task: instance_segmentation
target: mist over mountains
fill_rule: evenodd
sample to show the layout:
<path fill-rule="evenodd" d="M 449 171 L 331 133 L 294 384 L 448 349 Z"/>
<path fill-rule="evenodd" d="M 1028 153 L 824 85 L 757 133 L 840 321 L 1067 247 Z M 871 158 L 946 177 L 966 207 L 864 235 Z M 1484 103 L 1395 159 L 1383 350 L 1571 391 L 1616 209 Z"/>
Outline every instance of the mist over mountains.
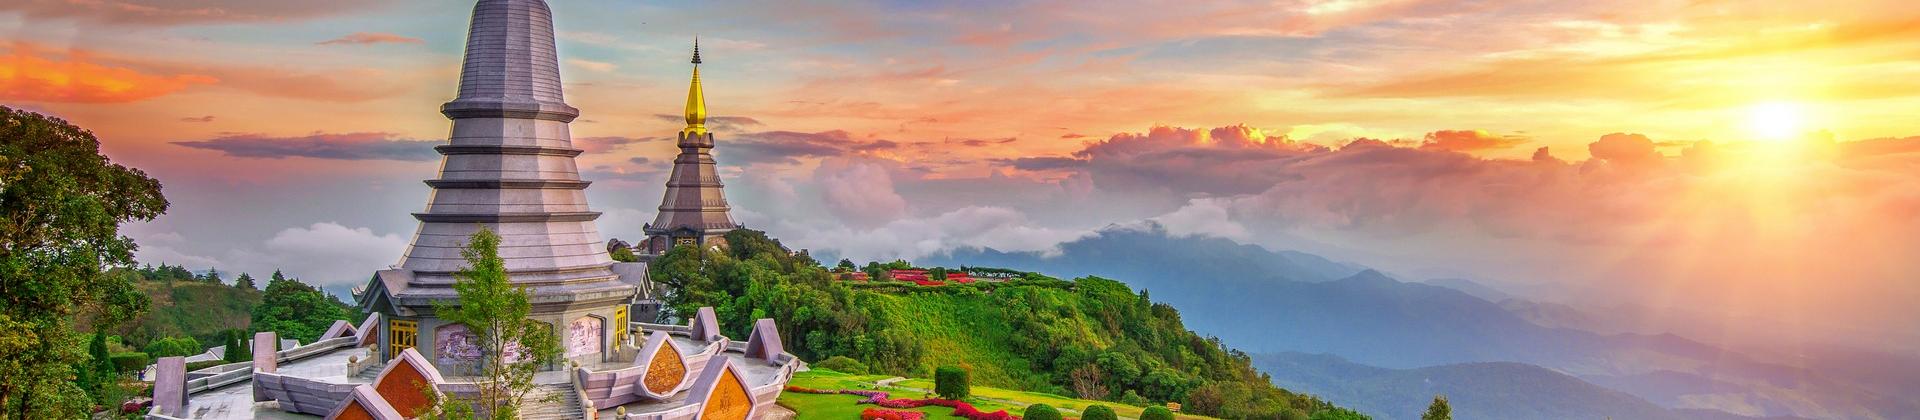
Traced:
<path fill-rule="evenodd" d="M 1201 333 L 1215 335 L 1231 346 L 1255 355 L 1275 381 L 1353 405 L 1385 419 L 1418 415 L 1396 404 L 1423 404 L 1431 389 L 1407 387 L 1414 378 L 1482 385 L 1453 388 L 1454 407 L 1462 412 L 1501 413 L 1495 418 L 1562 418 L 1565 413 L 1599 413 L 1588 408 L 1601 406 L 1621 408 L 1619 418 L 1664 418 L 1637 415 L 1654 406 L 1681 418 L 1795 416 L 1809 418 L 1904 418 L 1920 412 L 1920 396 L 1907 378 L 1920 377 L 1920 361 L 1873 351 L 1856 351 L 1884 368 L 1878 373 L 1817 349 L 1800 349 L 1802 357 L 1782 358 L 1780 349 L 1752 354 L 1668 333 L 1616 333 L 1611 329 L 1582 327 L 1606 325 L 1604 314 L 1561 304 L 1529 301 L 1465 279 L 1412 284 L 1366 268 L 1293 251 L 1274 251 L 1215 237 L 1170 235 L 1155 225 L 1140 228 L 1111 228 L 1092 236 L 1061 244 L 1058 254 L 1010 253 L 987 249 L 963 250 L 921 261 L 927 264 L 997 266 L 1065 276 L 1094 275 L 1123 281 L 1181 309 L 1187 325 Z M 1330 372 L 1365 373 L 1368 380 L 1343 382 Z"/>

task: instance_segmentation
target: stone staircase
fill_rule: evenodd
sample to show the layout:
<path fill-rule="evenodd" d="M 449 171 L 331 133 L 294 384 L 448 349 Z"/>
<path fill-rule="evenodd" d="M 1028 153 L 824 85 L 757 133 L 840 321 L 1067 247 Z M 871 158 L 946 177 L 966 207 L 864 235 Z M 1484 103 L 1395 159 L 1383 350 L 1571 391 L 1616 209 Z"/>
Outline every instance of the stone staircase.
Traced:
<path fill-rule="evenodd" d="M 574 395 L 574 391 L 570 383 L 540 385 L 530 391 L 525 400 L 527 403 L 520 416 L 522 420 L 575 420 L 587 418 L 578 400 Z"/>

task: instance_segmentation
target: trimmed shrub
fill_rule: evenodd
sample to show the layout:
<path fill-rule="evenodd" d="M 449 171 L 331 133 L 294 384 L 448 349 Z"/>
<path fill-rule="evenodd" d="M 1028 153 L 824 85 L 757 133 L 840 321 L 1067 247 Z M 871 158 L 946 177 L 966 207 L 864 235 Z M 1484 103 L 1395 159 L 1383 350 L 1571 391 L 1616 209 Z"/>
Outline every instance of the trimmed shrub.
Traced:
<path fill-rule="evenodd" d="M 1139 420 L 1173 420 L 1174 416 L 1171 410 L 1163 406 L 1150 406 L 1145 408 Z"/>
<path fill-rule="evenodd" d="M 121 373 L 125 373 L 138 372 L 144 369 L 150 362 L 149 354 L 136 352 L 130 352 L 126 353 L 118 353 L 110 355 L 109 359 L 115 367 Z"/>
<path fill-rule="evenodd" d="M 1102 405 L 1092 405 L 1083 410 L 1081 420 L 1117 420 L 1117 414 L 1109 407 Z"/>
<path fill-rule="evenodd" d="M 1023 420 L 1062 420 L 1064 416 L 1055 408 L 1045 404 L 1035 404 L 1026 408 L 1022 417 Z"/>
<path fill-rule="evenodd" d="M 868 374 L 868 367 L 856 360 L 845 356 L 835 356 L 815 364 L 814 363 L 813 367 L 851 374 Z"/>
<path fill-rule="evenodd" d="M 942 366 L 935 370 L 935 394 L 944 399 L 957 400 L 964 399 L 970 396 L 970 375 L 966 370 L 956 366 Z"/>

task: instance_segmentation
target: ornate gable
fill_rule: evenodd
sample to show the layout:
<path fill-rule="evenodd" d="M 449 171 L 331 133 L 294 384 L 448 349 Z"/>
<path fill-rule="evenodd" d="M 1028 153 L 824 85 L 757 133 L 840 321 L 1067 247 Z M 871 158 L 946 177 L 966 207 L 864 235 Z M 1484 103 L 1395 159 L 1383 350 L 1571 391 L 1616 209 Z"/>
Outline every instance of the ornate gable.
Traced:
<path fill-rule="evenodd" d="M 716 313 L 712 307 L 699 307 L 690 326 L 692 338 L 699 341 L 713 341 L 722 336 L 718 325 Z"/>
<path fill-rule="evenodd" d="M 695 382 L 687 401 L 702 407 L 698 418 L 702 420 L 744 420 L 753 419 L 758 401 L 745 381 L 745 376 L 730 361 L 728 357 L 714 357 L 708 363 L 699 380 Z"/>
<path fill-rule="evenodd" d="M 403 416 L 383 398 L 376 392 L 374 386 L 363 384 L 354 387 L 348 399 L 343 402 L 340 407 L 326 417 L 326 420 L 403 420 L 407 418 Z"/>
<path fill-rule="evenodd" d="M 646 363 L 647 367 L 639 387 L 635 389 L 636 393 L 644 397 L 659 399 L 668 399 L 687 382 L 688 368 L 684 353 L 665 331 L 655 331 L 646 341 L 636 359 L 636 363 Z"/>
<path fill-rule="evenodd" d="M 750 358 L 763 360 L 776 364 L 775 359 L 784 352 L 783 344 L 774 320 L 765 318 L 757 320 L 746 344 L 744 354 Z"/>
<path fill-rule="evenodd" d="M 386 366 L 373 383 L 372 388 L 399 413 L 406 417 L 415 417 L 429 406 L 432 399 L 426 392 L 438 392 L 434 385 L 446 382 L 436 368 L 413 348 L 407 348 Z"/>

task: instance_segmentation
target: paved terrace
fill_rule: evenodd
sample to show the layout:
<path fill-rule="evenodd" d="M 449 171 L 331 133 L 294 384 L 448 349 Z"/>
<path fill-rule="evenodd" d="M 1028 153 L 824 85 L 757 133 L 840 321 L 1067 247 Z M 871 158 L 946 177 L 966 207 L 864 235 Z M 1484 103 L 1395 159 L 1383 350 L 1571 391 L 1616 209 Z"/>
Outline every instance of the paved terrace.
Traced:
<path fill-rule="evenodd" d="M 341 390 L 349 390 L 358 385 L 375 383 L 385 364 L 373 362 L 373 347 L 360 347 L 367 335 L 345 325 L 329 332 L 328 337 L 309 345 L 275 352 L 270 347 L 255 350 L 256 355 L 273 354 L 279 365 L 272 373 L 258 372 L 251 361 L 211 367 L 186 374 L 187 403 L 181 416 L 166 416 L 158 401 L 147 419 L 306 419 L 323 418 L 315 412 L 329 412 L 347 400 Z M 623 408 L 629 419 L 670 419 L 698 411 L 698 402 L 689 400 L 697 376 L 715 358 L 725 359 L 755 397 L 757 407 L 770 408 L 794 371 L 802 368 L 802 362 L 780 347 L 777 332 L 768 334 L 771 338 L 750 338 L 749 342 L 738 342 L 719 335 L 710 314 L 703 314 L 707 327 L 634 323 L 635 337 L 664 331 L 673 345 L 661 349 L 674 349 L 687 368 L 686 377 L 680 387 L 663 399 L 645 398 L 594 408 L 600 418 L 614 419 Z M 592 406 L 587 394 L 607 395 L 625 390 L 591 383 L 583 378 L 615 371 L 634 372 L 648 361 L 631 360 L 594 363 L 575 369 L 564 369 L 537 374 L 536 382 L 547 387 L 571 388 L 585 406 Z M 442 389 L 471 382 L 471 377 L 447 377 Z M 265 392 L 268 397 L 290 398 L 298 401 L 275 400 L 256 402 L 256 393 Z M 277 385 L 270 390 L 257 388 L 262 374 Z M 772 330 L 771 320 L 755 329 Z M 362 327 L 378 325 L 372 317 Z M 697 339 L 696 335 L 705 335 L 712 340 Z"/>

